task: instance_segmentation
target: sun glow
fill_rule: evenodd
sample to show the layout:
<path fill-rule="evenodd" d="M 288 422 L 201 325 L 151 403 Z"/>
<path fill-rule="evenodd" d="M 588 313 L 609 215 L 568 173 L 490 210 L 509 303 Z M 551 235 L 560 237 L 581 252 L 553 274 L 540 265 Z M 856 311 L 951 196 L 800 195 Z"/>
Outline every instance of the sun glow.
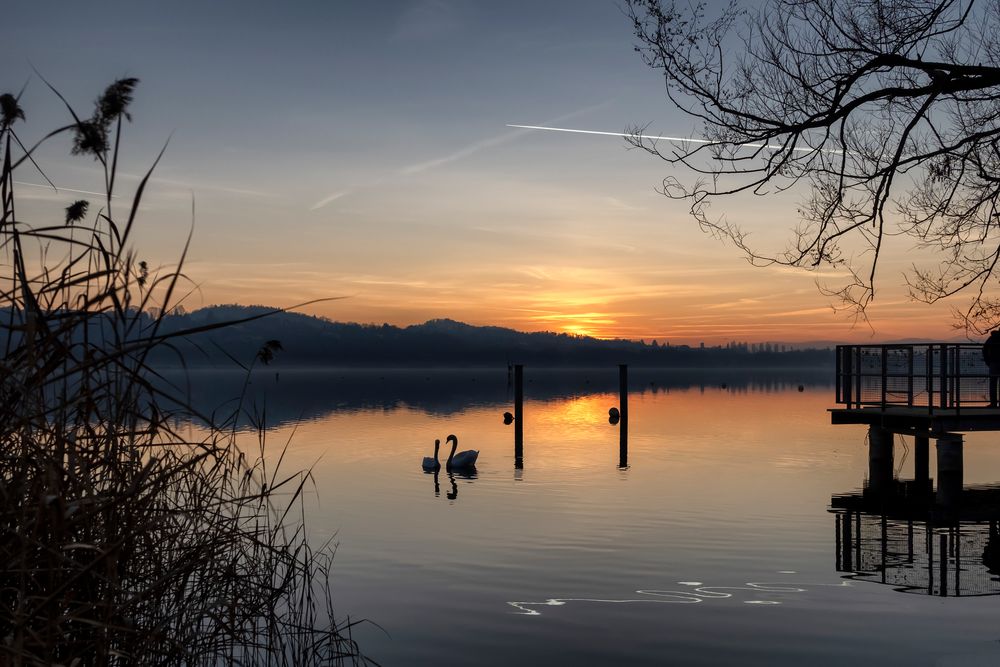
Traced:
<path fill-rule="evenodd" d="M 576 324 L 565 324 L 560 327 L 562 332 L 573 335 L 597 338 L 603 338 L 596 331 L 591 328 Z"/>

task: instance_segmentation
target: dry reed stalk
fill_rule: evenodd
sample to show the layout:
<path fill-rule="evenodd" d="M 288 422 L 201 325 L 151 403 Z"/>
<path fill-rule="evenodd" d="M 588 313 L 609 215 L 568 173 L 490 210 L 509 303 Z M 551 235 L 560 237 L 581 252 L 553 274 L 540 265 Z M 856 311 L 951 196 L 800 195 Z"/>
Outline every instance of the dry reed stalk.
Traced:
<path fill-rule="evenodd" d="M 0 242 L 0 442 L 0 663 L 17 665 L 200 664 L 294 665 L 364 663 L 351 634 L 352 622 L 334 620 L 329 584 L 332 550 L 310 548 L 301 514 L 302 491 L 310 480 L 308 471 L 291 474 L 265 468 L 264 449 L 250 458 L 236 446 L 236 431 L 226 422 L 209 427 L 201 437 L 183 436 L 173 424 L 195 416 L 180 393 L 166 391 L 147 361 L 152 350 L 209 327 L 163 334 L 163 315 L 176 305 L 186 247 L 175 270 L 154 273 L 138 258 L 129 241 L 155 161 L 126 207 L 114 196 L 122 131 L 137 79 L 116 80 L 98 99 L 92 117 L 82 119 L 56 90 L 73 120 L 29 147 L 16 134 L 24 117 L 18 96 L 0 95 L 0 148 L 2 152 Z M 65 133 L 73 138 L 72 152 L 96 160 L 105 175 L 106 194 L 95 212 L 87 201 L 74 202 L 56 224 L 32 225 L 17 216 L 14 175 L 17 169 L 36 168 L 33 152 L 42 143 Z"/>

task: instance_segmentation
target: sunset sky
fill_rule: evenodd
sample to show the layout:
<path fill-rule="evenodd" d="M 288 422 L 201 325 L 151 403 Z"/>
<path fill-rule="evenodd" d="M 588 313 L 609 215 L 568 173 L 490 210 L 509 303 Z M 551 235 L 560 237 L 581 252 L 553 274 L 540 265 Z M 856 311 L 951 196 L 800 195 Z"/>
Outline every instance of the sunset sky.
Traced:
<path fill-rule="evenodd" d="M 325 296 L 349 297 L 304 309 L 336 320 L 409 324 L 446 316 L 475 324 L 687 343 L 741 341 L 865 340 L 955 336 L 947 306 L 932 308 L 908 301 L 900 272 L 915 258 L 906 239 L 893 239 L 871 318 L 875 331 L 831 310 L 831 301 L 817 292 L 816 279 L 837 285 L 838 274 L 751 268 L 737 251 L 701 234 L 682 202 L 669 201 L 654 191 L 667 174 L 687 177 L 643 152 L 627 150 L 621 138 L 511 129 L 508 124 L 547 125 L 616 132 L 631 124 L 648 124 L 650 133 L 696 137 L 698 126 L 668 106 L 659 76 L 639 61 L 629 23 L 613 0 L 472 2 L 425 0 L 376 2 L 275 2 L 63 3 L 8 0 L 2 29 L 3 93 L 24 86 L 22 137 L 32 141 L 67 119 L 58 101 L 31 70 L 35 67 L 85 115 L 97 94 L 116 77 L 141 78 L 126 137 L 124 195 L 171 137 L 141 216 L 140 255 L 156 266 L 175 262 L 194 218 L 194 243 L 185 271 L 198 286 L 184 303 L 188 310 L 220 302 L 284 306 Z M 761 248 L 780 249 L 796 221 L 794 193 L 780 198 L 741 198 L 715 207 L 753 230 Z M 48 175 L 62 188 L 98 190 L 102 181 L 91 159 L 68 156 L 67 141 L 55 142 L 39 155 Z M 23 185 L 20 217 L 41 223 L 59 219 L 62 207 L 82 195 Z M 41 184 L 40 175 L 24 169 L 17 180 Z"/>

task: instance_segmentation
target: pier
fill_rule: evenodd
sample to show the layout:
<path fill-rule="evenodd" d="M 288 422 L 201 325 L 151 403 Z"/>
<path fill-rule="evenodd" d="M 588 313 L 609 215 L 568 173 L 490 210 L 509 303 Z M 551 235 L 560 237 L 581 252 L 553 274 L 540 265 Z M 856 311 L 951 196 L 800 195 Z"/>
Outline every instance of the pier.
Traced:
<path fill-rule="evenodd" d="M 989 370 L 983 358 L 981 343 L 932 343 L 928 344 L 844 345 L 836 348 L 836 402 L 841 406 L 830 410 L 832 424 L 855 424 L 868 426 L 869 460 L 868 489 L 874 492 L 888 491 L 894 485 L 893 444 L 897 434 L 912 436 L 914 440 L 914 488 L 930 490 L 933 484 L 929 474 L 930 439 L 936 441 L 937 469 L 936 501 L 939 506 L 954 508 L 960 504 L 963 482 L 963 433 L 974 431 L 1000 431 L 1000 408 L 991 405 Z"/>

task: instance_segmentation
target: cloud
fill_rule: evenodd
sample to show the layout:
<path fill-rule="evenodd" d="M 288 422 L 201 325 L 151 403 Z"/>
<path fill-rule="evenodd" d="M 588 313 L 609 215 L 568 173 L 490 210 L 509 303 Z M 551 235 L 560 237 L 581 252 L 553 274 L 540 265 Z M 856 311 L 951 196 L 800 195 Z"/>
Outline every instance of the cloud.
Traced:
<path fill-rule="evenodd" d="M 467 157 L 483 149 L 503 144 L 522 134 L 522 131 L 512 131 L 472 143 L 452 153 L 442 157 L 411 165 L 402 169 L 401 173 L 407 175 L 423 172 Z"/>
<path fill-rule="evenodd" d="M 474 142 L 452 153 L 442 157 L 420 163 L 404 168 L 401 173 L 406 174 L 419 173 L 469 156 L 483 149 L 505 144 L 516 138 L 525 135 L 527 130 L 521 129 L 516 130 Z M 600 103 L 582 108 L 546 121 L 548 123 L 560 122 L 602 108 L 611 102 L 605 101 Z"/>
<path fill-rule="evenodd" d="M 313 211 L 323 207 L 351 193 L 352 189 L 343 191 L 336 192 L 322 199 L 311 206 L 309 210 Z"/>
<path fill-rule="evenodd" d="M 448 154 L 435 158 L 407 166 L 399 170 L 397 174 L 405 176 L 419 174 L 468 157 L 482 150 L 505 144 L 527 133 L 525 129 L 517 129 L 497 135 L 475 141 Z M 308 209 L 315 211 L 343 197 L 358 191 L 384 182 L 385 178 L 381 178 L 369 183 L 345 190 L 340 190 L 319 200 Z M 561 122 L 586 113 L 602 108 L 610 104 L 611 100 L 605 101 L 579 109 L 546 121 L 546 123 L 552 123 Z"/>

